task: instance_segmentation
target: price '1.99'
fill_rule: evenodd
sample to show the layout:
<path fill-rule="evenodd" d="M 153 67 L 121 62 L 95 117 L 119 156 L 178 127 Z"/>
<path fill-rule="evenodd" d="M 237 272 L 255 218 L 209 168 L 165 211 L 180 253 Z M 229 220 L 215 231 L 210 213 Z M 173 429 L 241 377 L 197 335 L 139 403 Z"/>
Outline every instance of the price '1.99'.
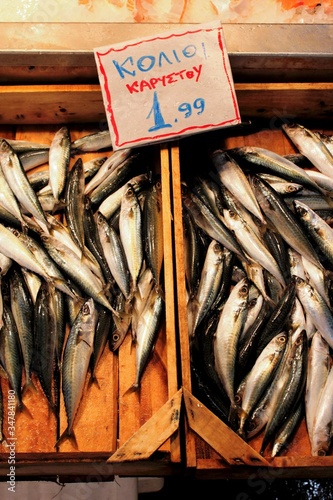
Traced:
<path fill-rule="evenodd" d="M 147 120 L 152 116 L 154 123 L 154 125 L 147 130 L 150 132 L 154 132 L 166 128 L 172 127 L 172 123 L 166 123 L 163 117 L 158 99 L 157 93 L 155 90 L 153 98 L 153 104 L 147 116 Z M 205 108 L 205 100 L 202 98 L 196 98 L 192 103 L 184 102 L 179 105 L 177 109 L 179 113 L 182 113 L 183 118 L 189 118 L 193 114 L 199 115 L 203 113 Z M 176 116 L 173 122 L 178 122 L 178 117 Z"/>

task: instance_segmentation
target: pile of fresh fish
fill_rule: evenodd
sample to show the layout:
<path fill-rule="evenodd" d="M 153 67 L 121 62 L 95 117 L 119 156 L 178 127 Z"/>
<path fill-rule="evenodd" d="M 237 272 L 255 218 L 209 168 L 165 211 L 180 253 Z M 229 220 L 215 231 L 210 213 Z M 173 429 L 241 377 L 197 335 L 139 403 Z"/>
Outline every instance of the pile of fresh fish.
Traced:
<path fill-rule="evenodd" d="M 194 388 L 210 409 L 247 441 L 262 435 L 260 453 L 275 456 L 288 447 L 302 419 L 306 422 L 312 456 L 330 454 L 333 419 L 333 372 L 332 368 L 333 330 L 332 290 L 333 252 L 333 138 L 310 130 L 299 124 L 284 124 L 282 128 L 296 153 L 285 156 L 254 145 L 215 150 L 209 156 L 210 167 L 191 178 L 184 171 L 182 188 L 188 323 Z"/>
<path fill-rule="evenodd" d="M 115 353 L 129 331 L 136 350 L 136 377 L 130 390 L 138 390 L 164 316 L 162 197 L 159 170 L 149 149 L 112 151 L 109 132 L 97 132 L 71 142 L 69 127 L 63 126 L 55 133 L 51 144 L 47 145 L 24 141 L 0 139 L 0 278 L 1 282 L 0 305 L 0 354 L 1 376 L 7 378 L 11 389 L 15 391 L 18 411 L 28 411 L 24 403 L 25 390 L 36 390 L 33 373 L 37 376 L 50 408 L 58 418 L 60 395 L 63 394 L 68 426 L 62 436 L 58 436 L 56 447 L 65 439 L 71 439 L 75 446 L 74 421 L 90 375 L 92 381 L 96 381 L 96 368 L 106 345 Z M 84 153 L 105 150 L 105 155 L 84 163 Z"/>

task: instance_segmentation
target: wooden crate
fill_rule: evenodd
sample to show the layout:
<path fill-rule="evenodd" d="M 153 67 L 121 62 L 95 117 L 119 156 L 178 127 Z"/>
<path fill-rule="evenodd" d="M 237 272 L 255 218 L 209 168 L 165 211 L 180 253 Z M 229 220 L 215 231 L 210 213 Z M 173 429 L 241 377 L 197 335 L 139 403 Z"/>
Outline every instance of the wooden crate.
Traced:
<path fill-rule="evenodd" d="M 77 451 L 69 440 L 61 444 L 58 452 L 55 448 L 57 425 L 55 417 L 50 412 L 38 381 L 34 378 L 38 393 L 27 393 L 24 400 L 31 416 L 24 413 L 16 415 L 15 428 L 15 460 L 16 476 L 90 476 L 100 480 L 112 478 L 114 474 L 133 476 L 167 475 L 178 470 L 181 461 L 179 434 L 181 395 L 179 390 L 177 370 L 174 294 L 174 276 L 172 247 L 172 218 L 170 188 L 169 145 L 147 146 L 146 151 L 156 170 L 161 176 L 163 204 L 165 318 L 162 323 L 152 355 L 142 379 L 142 386 L 139 392 L 126 393 L 135 380 L 135 353 L 129 332 L 118 352 L 112 352 L 106 347 L 96 373 L 99 386 L 87 384 L 74 426 L 78 447 Z M 105 125 L 102 100 L 98 87 L 65 85 L 65 88 L 48 86 L 34 88 L 26 87 L 1 89 L 0 99 L 9 112 L 1 117 L 0 136 L 9 139 L 21 139 L 50 144 L 55 132 L 64 124 L 68 124 L 72 140 L 102 129 Z M 0 446 L 0 475 L 6 477 L 9 471 L 9 451 L 4 445 Z M 1 384 L 4 397 L 4 433 L 6 436 L 8 382 L 2 378 Z M 95 153 L 85 153 L 82 157 L 83 161 L 111 154 L 111 150 Z M 60 432 L 66 428 L 66 416 L 63 399 L 61 399 L 60 422 Z M 72 165 L 77 156 L 71 159 Z"/>
<path fill-rule="evenodd" d="M 209 159 L 208 154 L 216 149 L 226 149 L 246 145 L 258 146 L 269 149 L 283 155 L 297 151 L 281 129 L 281 122 L 298 122 L 328 134 L 333 134 L 331 119 L 333 108 L 332 97 L 321 91 L 325 88 L 332 88 L 331 84 L 307 85 L 259 84 L 261 85 L 236 85 L 236 91 L 245 128 L 231 128 L 193 138 L 184 139 L 174 143 L 171 150 L 172 181 L 176 242 L 175 251 L 178 318 L 180 341 L 180 355 L 182 367 L 182 387 L 185 405 L 186 449 L 186 465 L 198 479 L 219 478 L 242 479 L 259 477 L 271 481 L 277 478 L 317 478 L 332 477 L 333 456 L 312 457 L 304 418 L 287 450 L 275 458 L 259 455 L 262 433 L 247 443 L 212 412 L 193 392 L 193 382 L 191 378 L 191 368 L 187 313 L 187 294 L 185 281 L 184 248 L 181 183 L 184 171 L 193 172 L 194 168 L 199 172 L 201 166 L 203 172 L 207 171 Z M 326 118 L 321 114 L 324 107 Z M 265 117 L 260 120 L 260 113 Z"/>

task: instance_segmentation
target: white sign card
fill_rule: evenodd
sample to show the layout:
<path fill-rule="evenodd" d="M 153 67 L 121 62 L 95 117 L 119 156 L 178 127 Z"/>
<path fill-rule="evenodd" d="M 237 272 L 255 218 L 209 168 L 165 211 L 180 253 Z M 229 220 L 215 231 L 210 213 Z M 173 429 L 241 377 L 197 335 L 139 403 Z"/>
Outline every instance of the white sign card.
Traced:
<path fill-rule="evenodd" d="M 220 20 L 214 22 L 166 32 L 156 35 L 94 49 L 95 56 L 107 119 L 114 150 L 174 139 L 178 137 L 237 124 L 241 121 L 227 52 Z"/>

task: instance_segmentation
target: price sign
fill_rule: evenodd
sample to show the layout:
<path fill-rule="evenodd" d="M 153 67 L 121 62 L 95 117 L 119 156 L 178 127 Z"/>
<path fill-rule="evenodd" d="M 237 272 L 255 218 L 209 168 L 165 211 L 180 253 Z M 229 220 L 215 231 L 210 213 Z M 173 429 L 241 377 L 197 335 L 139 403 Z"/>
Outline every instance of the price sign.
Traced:
<path fill-rule="evenodd" d="M 222 26 L 218 20 L 208 24 L 196 25 L 190 29 L 167 32 L 158 35 L 94 49 L 94 53 L 109 127 L 114 150 L 138 146 L 153 142 L 160 142 L 182 136 L 233 125 L 240 123 L 240 116 L 227 52 L 225 46 Z"/>

